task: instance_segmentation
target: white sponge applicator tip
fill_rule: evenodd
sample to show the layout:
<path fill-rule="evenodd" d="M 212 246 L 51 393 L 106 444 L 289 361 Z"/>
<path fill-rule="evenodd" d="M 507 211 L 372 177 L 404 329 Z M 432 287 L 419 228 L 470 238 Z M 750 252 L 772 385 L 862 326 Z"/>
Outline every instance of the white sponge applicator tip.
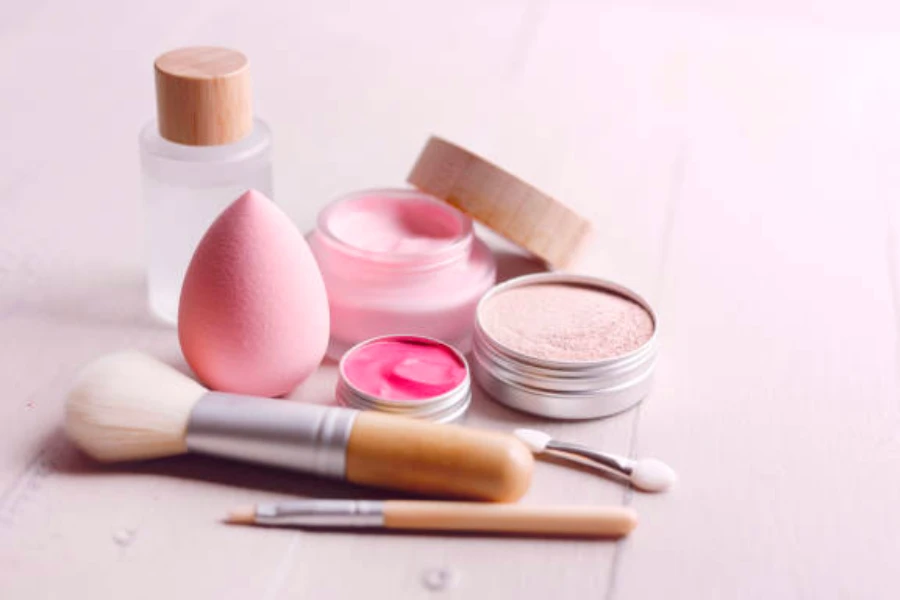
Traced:
<path fill-rule="evenodd" d="M 631 481 L 635 487 L 644 491 L 653 492 L 663 492 L 672 486 L 677 480 L 677 475 L 673 469 L 658 459 L 649 458 L 637 460 L 632 470 Z"/>

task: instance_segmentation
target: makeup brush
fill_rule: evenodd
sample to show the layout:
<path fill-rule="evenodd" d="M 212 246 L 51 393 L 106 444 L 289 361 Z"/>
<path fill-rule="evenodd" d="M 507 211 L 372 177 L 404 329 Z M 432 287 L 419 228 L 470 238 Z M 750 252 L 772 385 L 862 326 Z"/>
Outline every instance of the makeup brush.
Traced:
<path fill-rule="evenodd" d="M 545 432 L 529 429 L 518 429 L 513 433 L 536 454 L 548 452 L 558 452 L 564 455 L 574 455 L 587 459 L 593 463 L 612 470 L 628 478 L 634 487 L 646 492 L 663 492 L 676 483 L 677 475 L 674 470 L 660 460 L 652 458 L 634 459 L 594 450 L 582 445 L 555 440 Z"/>
<path fill-rule="evenodd" d="M 517 504 L 494 504 L 463 502 L 417 501 L 299 500 L 288 502 L 256 505 L 233 510 L 226 519 L 226 523 L 327 528 L 374 528 L 398 530 L 478 532 L 547 536 L 618 538 L 628 534 L 637 524 L 637 514 L 632 508 L 617 506 L 540 506 Z"/>
<path fill-rule="evenodd" d="M 139 352 L 124 352 L 99 359 L 82 370 L 67 400 L 65 428 L 70 439 L 90 456 L 105 462 L 147 459 L 196 452 L 292 469 L 361 484 L 432 495 L 495 501 L 514 501 L 523 495 L 530 483 L 533 458 L 527 447 L 511 435 L 376 413 L 213 392 L 165 364 Z"/>

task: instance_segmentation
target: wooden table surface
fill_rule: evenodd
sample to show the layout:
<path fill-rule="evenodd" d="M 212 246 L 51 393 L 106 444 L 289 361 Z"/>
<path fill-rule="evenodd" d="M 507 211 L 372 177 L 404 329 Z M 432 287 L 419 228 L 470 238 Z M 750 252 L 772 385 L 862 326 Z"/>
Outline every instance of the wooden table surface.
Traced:
<path fill-rule="evenodd" d="M 0 448 L 0 598 L 352 598 L 630 598 L 898 598 L 896 565 L 900 550 L 900 342 L 900 10 L 885 2 L 714 3 L 513 1 L 258 2 L 175 0 L 142 2 L 6 2 L 0 11 Z M 622 543 L 312 532 L 225 527 L 217 521 L 232 505 L 295 496 L 354 496 L 358 490 L 297 475 L 194 457 L 102 469 L 74 451 L 60 433 L 63 399 L 77 367 L 104 352 L 137 347 L 177 364 L 181 361 L 175 332 L 150 320 L 145 307 L 136 132 L 153 113 L 152 58 L 171 47 L 201 43 L 235 46 L 251 56 L 258 111 L 276 131 L 276 199 L 305 231 L 329 198 L 364 187 L 401 185 L 427 135 L 435 132 L 481 153 L 593 217 L 599 235 L 579 270 L 618 280 L 647 294 L 660 314 L 662 350 L 655 391 L 638 409 L 601 421 L 552 423 L 512 412 L 478 395 L 467 424 L 500 429 L 529 425 L 610 451 L 661 457 L 677 468 L 682 479 L 671 494 L 643 495 L 591 474 L 540 462 L 527 502 L 611 503 L 635 506 L 642 519 L 635 533 Z M 330 403 L 335 367 L 327 365 L 291 399 Z M 533 263 L 506 250 L 501 257 L 504 276 L 533 269 Z"/>

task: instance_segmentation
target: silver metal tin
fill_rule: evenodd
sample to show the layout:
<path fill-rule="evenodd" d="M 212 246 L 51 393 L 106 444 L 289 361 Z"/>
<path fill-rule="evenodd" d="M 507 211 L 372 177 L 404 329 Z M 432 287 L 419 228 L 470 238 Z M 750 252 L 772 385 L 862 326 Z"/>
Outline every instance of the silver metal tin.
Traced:
<path fill-rule="evenodd" d="M 345 478 L 347 445 L 357 411 L 344 408 L 312 405 L 215 392 L 209 392 L 200 398 L 190 414 L 185 442 L 191 451 L 280 467 L 341 479 Z"/>
<path fill-rule="evenodd" d="M 369 339 L 354 346 L 343 355 L 339 364 L 339 378 L 336 390 L 336 396 L 338 403 L 344 406 L 361 410 L 372 410 L 442 423 L 448 423 L 460 420 L 467 410 L 471 400 L 471 379 L 469 366 L 464 356 L 450 345 L 435 339 L 423 336 L 407 335 L 388 335 Z M 345 374 L 345 361 L 355 350 L 371 343 L 389 340 L 422 340 L 442 346 L 452 351 L 464 366 L 466 371 L 466 377 L 457 387 L 441 395 L 417 401 L 395 401 L 382 398 L 363 391 L 352 385 Z"/>
<path fill-rule="evenodd" d="M 492 398 L 515 409 L 542 416 L 560 419 L 587 419 L 607 416 L 629 409 L 646 397 L 652 386 L 652 376 L 657 357 L 659 323 L 655 312 L 645 299 L 630 289 L 610 281 L 592 277 L 560 273 L 544 273 L 515 278 L 493 288 L 479 301 L 473 345 L 473 374 L 475 379 Z M 654 333 L 643 346 L 627 354 L 598 361 L 550 361 L 522 354 L 500 344 L 486 333 L 481 324 L 482 309 L 490 298 L 512 288 L 549 283 L 572 284 L 618 294 L 639 304 L 650 314 L 654 324 Z"/>

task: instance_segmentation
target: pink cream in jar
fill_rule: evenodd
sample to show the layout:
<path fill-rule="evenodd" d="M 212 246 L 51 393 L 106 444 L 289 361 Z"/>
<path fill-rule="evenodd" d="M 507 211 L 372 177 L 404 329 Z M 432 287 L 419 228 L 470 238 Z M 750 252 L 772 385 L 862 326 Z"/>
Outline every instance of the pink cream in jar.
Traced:
<path fill-rule="evenodd" d="M 457 421 L 465 412 L 472 398 L 469 370 L 464 357 L 452 347 L 437 340 L 424 336 L 386 336 L 364 341 L 344 353 L 339 365 L 339 380 L 335 396 L 340 404 L 363 410 L 373 410 L 441 422 Z"/>
<path fill-rule="evenodd" d="M 421 192 L 400 189 L 362 191 L 336 199 L 320 213 L 316 228 L 308 238 L 321 271 L 329 298 L 331 334 L 328 354 L 335 359 L 363 340 L 391 334 L 409 334 L 435 338 L 465 352 L 470 348 L 477 302 L 495 281 L 496 267 L 493 256 L 485 244 L 475 236 L 471 219 L 448 204 Z"/>

